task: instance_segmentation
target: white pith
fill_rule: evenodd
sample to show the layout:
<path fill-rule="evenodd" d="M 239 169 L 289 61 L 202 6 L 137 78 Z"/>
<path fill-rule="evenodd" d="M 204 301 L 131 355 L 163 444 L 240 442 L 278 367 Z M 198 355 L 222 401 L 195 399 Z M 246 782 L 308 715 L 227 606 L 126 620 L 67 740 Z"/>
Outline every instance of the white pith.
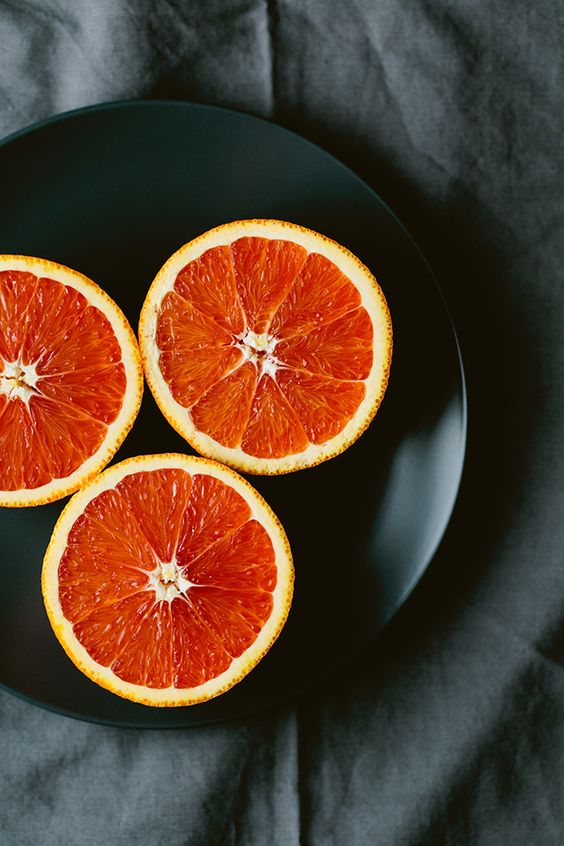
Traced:
<path fill-rule="evenodd" d="M 228 468 L 204 458 L 178 454 L 159 455 L 135 457 L 111 466 L 73 496 L 61 514 L 55 528 L 43 562 L 42 587 L 45 605 L 52 626 L 60 642 L 75 664 L 93 681 L 122 696 L 151 705 L 185 705 L 211 698 L 222 692 L 246 675 L 268 649 L 279 632 L 287 614 L 292 595 L 293 567 L 287 539 L 283 529 L 267 504 L 248 482 Z M 69 531 L 88 503 L 103 491 L 114 487 L 129 474 L 164 468 L 180 469 L 192 474 L 205 474 L 213 476 L 234 488 L 249 503 L 252 518 L 263 524 L 273 544 L 277 570 L 277 581 L 273 596 L 272 612 L 252 645 L 220 675 L 195 688 L 177 688 L 173 686 L 156 689 L 123 681 L 108 667 L 104 667 L 93 660 L 74 634 L 72 624 L 65 618 L 60 602 L 58 586 L 58 568 L 67 543 Z M 144 589 L 155 591 L 155 601 L 171 601 L 173 597 L 158 595 L 168 589 L 161 576 L 176 590 L 180 589 L 175 562 L 163 562 L 153 573 L 153 581 Z M 196 587 L 189 583 L 185 589 L 189 590 Z M 155 590 L 157 580 L 163 586 Z"/>
<path fill-rule="evenodd" d="M 236 339 L 235 346 L 240 349 L 243 354 L 244 361 L 251 361 L 257 369 L 259 378 L 264 374 L 274 377 L 281 364 L 274 354 L 274 350 L 278 342 L 277 338 L 266 333 L 258 334 L 248 329 L 243 334 Z"/>
<path fill-rule="evenodd" d="M 39 378 L 36 372 L 36 367 L 35 362 L 30 364 L 24 364 L 20 360 L 11 362 L 5 362 L 2 372 L 0 372 L 0 393 L 6 393 L 10 400 L 20 399 L 28 405 L 31 396 L 36 393 L 35 388 Z"/>
<path fill-rule="evenodd" d="M 180 248 L 162 267 L 151 286 L 141 313 L 139 329 L 139 338 L 148 383 L 159 405 L 179 433 L 201 453 L 242 471 L 257 474 L 269 474 L 285 472 L 316 464 L 342 451 L 346 445 L 353 442 L 374 414 L 386 384 L 391 352 L 391 336 L 389 314 L 383 294 L 371 273 L 345 248 L 317 233 L 282 221 L 249 220 L 226 224 L 210 231 Z M 373 327 L 373 361 L 370 373 L 364 381 L 366 393 L 354 415 L 337 435 L 322 444 L 310 444 L 304 451 L 279 458 L 259 458 L 246 453 L 240 446 L 230 449 L 196 428 L 190 416 L 190 411 L 175 400 L 162 374 L 159 364 L 160 351 L 156 342 L 157 321 L 163 298 L 172 288 L 179 272 L 208 249 L 231 244 L 239 238 L 250 236 L 286 240 L 300 245 L 310 253 L 320 253 L 334 263 L 355 285 L 361 297 L 361 305 L 369 313 Z M 258 377 L 269 376 L 275 379 L 281 364 L 275 357 L 276 338 L 248 332 L 237 341 L 245 360 L 253 361 L 257 367 Z M 264 351 L 267 355 L 257 356 Z"/>
<path fill-rule="evenodd" d="M 186 593 L 194 584 L 184 576 L 175 559 L 169 562 L 159 562 L 155 570 L 149 573 L 149 581 L 150 587 L 155 591 L 155 597 L 157 601 L 166 601 L 170 603 L 174 599 Z"/>
<path fill-rule="evenodd" d="M 72 473 L 68 476 L 53 479 L 48 483 L 38 487 L 8 491 L 0 490 L 0 506 L 27 506 L 51 501 L 74 491 L 109 461 L 123 440 L 139 408 L 142 396 L 143 380 L 135 337 L 123 313 L 110 297 L 91 280 L 80 273 L 58 264 L 44 259 L 24 256 L 0 255 L 0 272 L 13 270 L 31 273 L 38 277 L 47 277 L 77 290 L 86 298 L 89 303 L 99 309 L 110 323 L 120 347 L 126 378 L 126 387 L 122 405 L 117 417 L 107 428 L 106 436 L 96 451 Z M 14 399 L 18 398 L 29 404 L 35 392 L 35 366 L 29 364 L 25 366 L 19 362 L 9 362 L 9 369 L 14 371 L 18 368 L 26 375 L 19 381 L 25 384 L 16 385 L 11 381 L 13 376 L 0 379 L 0 389 Z M 7 376 L 5 364 L 2 376 Z"/>

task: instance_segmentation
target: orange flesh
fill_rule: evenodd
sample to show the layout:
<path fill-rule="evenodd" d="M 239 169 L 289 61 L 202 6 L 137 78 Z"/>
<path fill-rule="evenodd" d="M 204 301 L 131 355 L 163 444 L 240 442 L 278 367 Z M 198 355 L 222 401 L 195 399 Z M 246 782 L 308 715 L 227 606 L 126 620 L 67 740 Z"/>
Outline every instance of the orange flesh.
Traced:
<path fill-rule="evenodd" d="M 19 271 L 2 271 L 0 279 L 0 490 L 35 488 L 71 474 L 99 448 L 111 423 L 116 419 L 121 408 L 126 386 L 126 378 L 119 344 L 108 319 L 77 290 L 54 280 Z M 12 390 L 22 386 L 27 394 L 26 400 Z M 20 376 L 15 380 L 8 376 L 17 367 Z M 25 371 L 34 368 L 36 379 L 30 379 Z"/>
<path fill-rule="evenodd" d="M 155 688 L 197 686 L 219 675 L 254 641 L 271 614 L 277 575 L 274 549 L 266 530 L 253 518 L 249 505 L 232 487 L 207 474 L 191 475 L 182 470 L 163 469 L 130 474 L 114 487 L 94 497 L 71 528 L 58 571 L 59 596 L 63 613 L 72 625 L 76 637 L 95 661 L 112 669 L 123 681 Z M 160 565 L 172 562 L 187 583 L 171 598 L 159 598 L 152 580 Z"/>
<path fill-rule="evenodd" d="M 161 372 L 176 402 L 186 409 L 197 429 L 226 447 L 237 448 L 258 458 L 277 458 L 302 452 L 311 444 L 322 444 L 340 433 L 355 414 L 366 393 L 364 381 L 369 376 L 373 359 L 373 325 L 355 285 L 329 260 L 290 241 L 255 237 L 241 238 L 229 245 L 209 249 L 179 272 L 172 290 L 163 297 L 157 320 L 156 341 Z"/>

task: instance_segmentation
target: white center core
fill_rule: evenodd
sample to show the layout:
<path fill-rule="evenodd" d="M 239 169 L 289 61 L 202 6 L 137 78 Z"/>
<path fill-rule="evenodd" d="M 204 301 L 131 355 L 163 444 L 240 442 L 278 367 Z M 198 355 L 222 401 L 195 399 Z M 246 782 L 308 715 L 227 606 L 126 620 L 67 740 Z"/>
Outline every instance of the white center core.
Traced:
<path fill-rule="evenodd" d="M 10 399 L 14 399 L 18 398 L 27 403 L 32 395 L 36 393 L 35 387 L 39 378 L 36 372 L 35 364 L 23 364 L 17 360 L 13 362 L 5 362 L 3 371 L 0 374 L 0 393 L 7 394 Z"/>
<path fill-rule="evenodd" d="M 279 360 L 275 357 L 273 353 L 278 341 L 276 338 L 265 333 L 259 334 L 248 329 L 244 334 L 237 339 L 237 345 L 242 352 L 246 360 L 252 361 L 259 371 L 259 377 L 265 373 L 273 377 L 280 365 Z"/>
<path fill-rule="evenodd" d="M 175 598 L 185 593 L 194 584 L 183 576 L 175 560 L 168 562 L 160 562 L 155 569 L 149 573 L 150 586 L 154 589 L 157 601 L 166 601 L 170 602 Z"/>

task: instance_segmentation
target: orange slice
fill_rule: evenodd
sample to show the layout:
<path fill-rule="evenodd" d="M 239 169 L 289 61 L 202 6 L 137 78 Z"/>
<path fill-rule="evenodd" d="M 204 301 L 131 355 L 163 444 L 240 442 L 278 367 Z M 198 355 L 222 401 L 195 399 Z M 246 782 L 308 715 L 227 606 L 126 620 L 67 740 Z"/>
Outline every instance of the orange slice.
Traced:
<path fill-rule="evenodd" d="M 142 360 L 149 386 L 166 419 L 199 452 L 245 472 L 260 474 L 278 474 L 312 466 L 341 453 L 360 436 L 377 412 L 387 385 L 392 349 L 391 321 L 384 295 L 370 271 L 345 248 L 317 233 L 294 224 L 272 220 L 244 220 L 217 227 L 183 246 L 161 268 L 150 288 L 141 313 L 139 335 Z"/>
<path fill-rule="evenodd" d="M 218 463 L 188 455 L 167 454 L 130 458 L 107 469 L 69 500 L 56 525 L 43 563 L 42 582 L 44 602 L 54 632 L 72 661 L 91 679 L 119 696 L 153 706 L 189 705 L 212 698 L 233 686 L 257 664 L 277 637 L 288 615 L 293 589 L 293 565 L 287 537 L 271 509 L 247 481 Z"/>
<path fill-rule="evenodd" d="M 46 503 L 72 493 L 106 465 L 121 444 L 134 421 L 141 403 L 143 379 L 136 339 L 124 315 L 106 293 L 82 274 L 50 261 L 32 257 L 3 255 L 0 259 L 0 505 L 18 507 Z"/>

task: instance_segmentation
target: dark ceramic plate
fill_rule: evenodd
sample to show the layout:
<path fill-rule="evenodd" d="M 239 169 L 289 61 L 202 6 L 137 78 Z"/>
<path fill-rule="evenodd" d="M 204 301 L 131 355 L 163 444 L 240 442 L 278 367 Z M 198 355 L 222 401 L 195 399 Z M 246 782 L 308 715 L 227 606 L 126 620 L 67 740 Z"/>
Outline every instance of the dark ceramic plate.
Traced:
<path fill-rule="evenodd" d="M 0 509 L 0 560 L 3 587 L 0 602 L 0 679 L 5 688 L 39 705 L 83 719 L 136 727 L 188 726 L 232 718 L 289 699 L 335 670 L 370 642 L 403 603 L 430 562 L 447 525 L 459 485 L 465 449 L 466 409 L 463 371 L 455 334 L 438 287 L 412 240 L 380 198 L 352 172 L 321 149 L 276 125 L 236 112 L 189 103 L 137 102 L 99 106 L 60 116 L 12 136 L 0 146 L 0 179 L 5 199 L 0 208 L 0 252 L 47 257 L 82 271 L 102 285 L 124 310 L 134 328 L 149 284 L 164 260 L 182 244 L 215 225 L 235 219 L 257 217 L 286 219 L 316 229 L 350 248 L 375 273 L 389 301 L 394 327 L 394 357 L 389 388 L 381 409 L 368 431 L 345 454 L 316 468 L 280 477 L 251 479 L 285 525 L 295 556 L 296 588 L 292 611 L 282 635 L 261 664 L 235 688 L 211 702 L 185 708 L 153 709 L 120 699 L 89 681 L 68 660 L 49 628 L 40 593 L 40 565 L 53 525 L 65 501 L 30 509 Z M 191 451 L 160 414 L 147 389 L 139 418 L 115 460 L 144 452 Z"/>

